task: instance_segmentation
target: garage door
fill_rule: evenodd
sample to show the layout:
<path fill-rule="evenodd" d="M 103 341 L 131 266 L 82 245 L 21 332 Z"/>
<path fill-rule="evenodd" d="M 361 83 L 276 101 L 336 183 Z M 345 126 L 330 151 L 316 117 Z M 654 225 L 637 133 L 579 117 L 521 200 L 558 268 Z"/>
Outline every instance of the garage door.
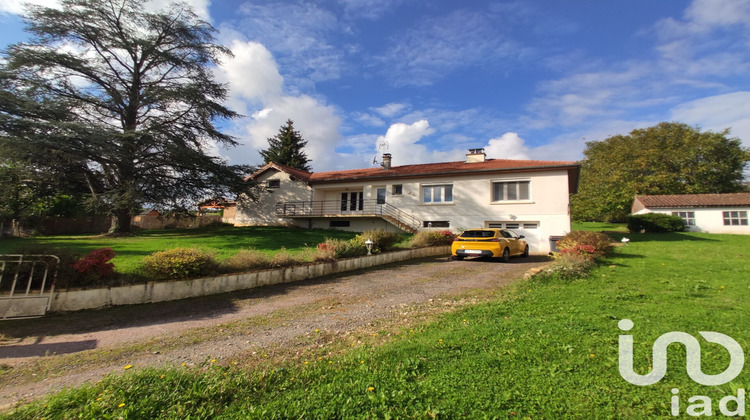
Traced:
<path fill-rule="evenodd" d="M 538 248 L 540 234 L 539 223 L 538 221 L 522 221 L 504 222 L 488 221 L 484 223 L 486 228 L 502 228 L 514 231 L 518 234 L 526 237 L 527 241 L 532 249 Z"/>

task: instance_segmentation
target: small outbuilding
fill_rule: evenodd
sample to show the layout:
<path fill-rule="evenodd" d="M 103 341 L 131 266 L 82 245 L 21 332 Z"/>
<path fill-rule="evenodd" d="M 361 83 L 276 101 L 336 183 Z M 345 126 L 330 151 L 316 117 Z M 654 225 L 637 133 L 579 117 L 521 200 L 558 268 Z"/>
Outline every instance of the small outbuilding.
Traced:
<path fill-rule="evenodd" d="M 750 192 L 744 193 L 708 194 L 654 195 L 635 196 L 633 203 L 631 213 L 635 214 L 654 213 L 659 213 L 679 216 L 684 220 L 688 231 L 696 232 L 719 233 L 750 234 L 750 226 L 748 222 L 748 213 L 750 213 Z"/>

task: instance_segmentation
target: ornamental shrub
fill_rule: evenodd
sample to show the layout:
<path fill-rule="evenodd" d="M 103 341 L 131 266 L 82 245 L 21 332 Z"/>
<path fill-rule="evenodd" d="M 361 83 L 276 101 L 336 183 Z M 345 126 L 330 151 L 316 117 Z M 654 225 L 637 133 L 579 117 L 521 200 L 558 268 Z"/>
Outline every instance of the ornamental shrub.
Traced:
<path fill-rule="evenodd" d="M 555 280 L 561 280 L 568 281 L 585 278 L 588 276 L 591 270 L 596 264 L 593 258 L 589 256 L 570 253 L 567 254 L 559 253 L 555 255 L 555 261 L 534 276 L 533 279 L 542 281 Z"/>
<path fill-rule="evenodd" d="M 233 273 L 271 268 L 271 259 L 269 255 L 257 250 L 251 249 L 243 249 L 233 256 L 221 262 L 220 267 L 221 271 L 225 273 Z"/>
<path fill-rule="evenodd" d="M 572 231 L 565 235 L 561 240 L 557 242 L 557 247 L 561 254 L 568 254 L 587 255 L 593 258 L 610 253 L 613 247 L 612 242 L 612 238 L 606 234 L 600 232 L 588 231 Z"/>
<path fill-rule="evenodd" d="M 631 232 L 651 232 L 655 233 L 674 232 L 680 232 L 685 230 L 685 224 L 682 218 L 675 216 L 659 213 L 646 213 L 648 214 L 632 215 L 628 216 L 627 223 L 628 230 Z"/>
<path fill-rule="evenodd" d="M 448 230 L 442 231 L 420 231 L 415 234 L 410 241 L 410 246 L 413 248 L 421 248 L 433 246 L 450 245 L 454 240 L 456 236 L 455 234 Z"/>
<path fill-rule="evenodd" d="M 144 258 L 142 269 L 145 275 L 155 280 L 170 279 L 181 279 L 199 277 L 213 274 L 217 271 L 218 265 L 212 255 L 199 249 L 187 248 L 176 248 L 168 250 L 156 252 Z"/>
<path fill-rule="evenodd" d="M 328 238 L 324 243 L 317 246 L 319 250 L 324 251 L 324 255 L 330 256 L 332 254 L 333 258 L 337 259 L 342 258 L 352 258 L 367 255 L 367 249 L 364 243 L 355 238 L 347 241 L 345 240 Z"/>
<path fill-rule="evenodd" d="M 88 255 L 72 264 L 72 268 L 80 273 L 88 276 L 95 275 L 104 278 L 111 278 L 114 274 L 114 263 L 107 262 L 113 258 L 114 258 L 115 254 L 112 248 L 102 248 L 91 251 Z"/>
<path fill-rule="evenodd" d="M 358 235 L 353 239 L 358 242 L 359 242 L 366 247 L 365 243 L 368 239 L 373 241 L 373 252 L 386 252 L 392 250 L 395 244 L 401 241 L 402 235 L 394 232 L 387 232 L 383 230 L 369 230 Z"/>

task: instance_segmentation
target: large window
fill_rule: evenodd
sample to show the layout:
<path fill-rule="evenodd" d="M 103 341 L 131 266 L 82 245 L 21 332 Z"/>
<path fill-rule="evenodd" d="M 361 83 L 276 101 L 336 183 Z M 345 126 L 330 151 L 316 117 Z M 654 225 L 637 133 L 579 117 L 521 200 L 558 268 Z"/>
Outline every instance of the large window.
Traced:
<path fill-rule="evenodd" d="M 266 182 L 266 187 L 269 188 L 280 188 L 280 180 L 276 179 L 271 179 Z"/>
<path fill-rule="evenodd" d="M 738 225 L 747 226 L 748 224 L 748 218 L 747 211 L 723 211 L 723 224 L 726 226 L 740 226 Z"/>
<path fill-rule="evenodd" d="M 695 213 L 693 212 L 683 211 L 680 211 L 676 212 L 672 212 L 672 216 L 677 216 L 683 219 L 685 226 L 695 226 Z"/>
<path fill-rule="evenodd" d="M 515 181 L 511 182 L 492 182 L 492 202 L 531 200 L 530 199 L 530 181 Z"/>
<path fill-rule="evenodd" d="M 426 204 L 453 203 L 453 186 L 449 184 L 445 185 L 431 185 L 422 187 L 422 202 Z"/>

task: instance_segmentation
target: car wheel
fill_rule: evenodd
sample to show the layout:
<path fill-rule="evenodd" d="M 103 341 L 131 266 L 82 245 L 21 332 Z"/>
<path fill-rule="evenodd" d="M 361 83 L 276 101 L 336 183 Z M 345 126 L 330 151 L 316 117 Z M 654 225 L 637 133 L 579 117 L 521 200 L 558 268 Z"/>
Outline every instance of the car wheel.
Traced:
<path fill-rule="evenodd" d="M 503 251 L 502 257 L 502 261 L 506 263 L 509 262 L 510 258 L 510 252 L 509 247 L 505 247 Z"/>
<path fill-rule="evenodd" d="M 528 257 L 529 255 L 529 246 L 527 245 L 524 250 L 523 254 L 521 255 L 524 257 Z"/>
<path fill-rule="evenodd" d="M 451 257 L 453 258 L 451 259 L 461 261 L 466 257 L 462 256 L 455 255 Z"/>

